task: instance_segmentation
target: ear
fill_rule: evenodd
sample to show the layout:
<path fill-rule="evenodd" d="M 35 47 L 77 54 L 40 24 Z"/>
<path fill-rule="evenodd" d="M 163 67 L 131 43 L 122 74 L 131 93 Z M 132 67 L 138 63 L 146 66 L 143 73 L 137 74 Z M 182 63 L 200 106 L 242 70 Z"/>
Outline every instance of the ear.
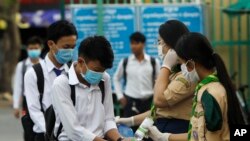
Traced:
<path fill-rule="evenodd" d="M 47 42 L 48 47 L 51 49 L 55 43 L 53 42 L 55 41 L 49 40 Z"/>

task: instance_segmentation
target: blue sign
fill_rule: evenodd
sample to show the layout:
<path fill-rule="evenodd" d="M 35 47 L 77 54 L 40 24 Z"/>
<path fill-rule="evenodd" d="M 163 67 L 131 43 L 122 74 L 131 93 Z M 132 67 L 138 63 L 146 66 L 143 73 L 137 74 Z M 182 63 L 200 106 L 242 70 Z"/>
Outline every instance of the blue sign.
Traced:
<path fill-rule="evenodd" d="M 168 20 L 175 19 L 182 21 L 188 27 L 190 31 L 204 33 L 203 24 L 203 15 L 202 6 L 200 5 L 183 5 L 179 4 L 181 5 L 142 5 L 139 10 L 140 20 L 141 29 L 142 33 L 144 33 L 147 39 L 146 48 L 146 52 L 151 55 L 157 56 L 157 50 L 156 46 L 159 26 Z"/>
<path fill-rule="evenodd" d="M 113 67 L 111 70 L 108 70 L 109 74 L 112 76 L 116 70 L 119 62 L 122 58 L 126 57 L 130 54 L 130 50 L 129 37 L 136 29 L 136 23 L 135 25 L 136 18 L 135 11 L 135 7 L 129 7 L 125 5 L 121 6 L 116 6 L 106 5 L 104 6 L 103 17 L 103 23 L 104 35 L 110 42 L 114 52 L 115 56 Z M 77 58 L 77 48 L 78 48 L 81 41 L 85 38 L 89 36 L 92 36 L 97 34 L 97 7 L 93 5 L 92 6 L 76 5 L 78 6 L 73 6 L 71 7 L 72 11 L 72 21 L 75 25 L 77 29 L 78 33 L 78 37 L 77 46 L 74 53 L 74 60 L 78 59 Z"/>

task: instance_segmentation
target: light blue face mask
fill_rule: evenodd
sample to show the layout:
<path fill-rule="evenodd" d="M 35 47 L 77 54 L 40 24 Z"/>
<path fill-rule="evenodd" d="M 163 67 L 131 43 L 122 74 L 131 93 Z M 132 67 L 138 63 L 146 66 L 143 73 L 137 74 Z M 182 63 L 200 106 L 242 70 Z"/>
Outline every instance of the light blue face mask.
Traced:
<path fill-rule="evenodd" d="M 97 72 L 90 70 L 87 66 L 85 62 L 85 65 L 87 69 L 86 73 L 85 74 L 81 73 L 81 75 L 83 78 L 84 79 L 90 84 L 93 85 L 99 84 L 99 83 L 103 77 L 103 73 L 99 72 Z"/>
<path fill-rule="evenodd" d="M 28 54 L 29 58 L 34 59 L 39 58 L 40 54 L 41 54 L 41 50 L 39 49 L 31 49 L 33 50 L 28 50 Z"/>
<path fill-rule="evenodd" d="M 58 63 L 63 64 L 67 63 L 72 60 L 73 54 L 73 49 L 60 49 L 57 51 L 58 52 L 54 54 L 56 59 L 58 62 Z"/>

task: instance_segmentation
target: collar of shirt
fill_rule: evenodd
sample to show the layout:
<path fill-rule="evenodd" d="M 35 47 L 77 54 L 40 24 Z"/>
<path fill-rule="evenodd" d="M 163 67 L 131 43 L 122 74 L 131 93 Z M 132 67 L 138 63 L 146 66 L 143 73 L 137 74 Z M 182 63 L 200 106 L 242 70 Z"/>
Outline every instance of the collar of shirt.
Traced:
<path fill-rule="evenodd" d="M 33 65 L 33 63 L 32 63 L 30 58 L 27 58 L 25 64 L 26 66 L 31 65 Z M 43 61 L 41 60 L 43 59 L 39 58 L 39 62 Z"/>
<path fill-rule="evenodd" d="M 77 62 L 73 62 L 69 70 L 68 69 L 69 80 L 69 84 L 72 85 L 80 85 L 84 87 L 82 88 L 87 88 L 88 86 L 81 83 L 80 82 L 78 78 L 77 77 L 76 71 L 75 70 L 75 66 Z M 90 85 L 90 91 L 97 89 L 99 89 L 99 86 L 97 85 Z"/>
<path fill-rule="evenodd" d="M 48 72 L 54 71 L 53 70 L 54 68 L 58 69 L 54 64 L 53 63 L 48 56 L 48 53 L 45 58 L 46 68 L 47 66 Z M 69 68 L 68 68 L 67 64 L 64 64 L 64 65 L 60 67 L 59 70 L 65 70 L 63 71 L 68 72 Z"/>
<path fill-rule="evenodd" d="M 149 61 L 150 61 L 150 56 L 148 54 L 144 53 L 144 60 Z M 133 60 L 137 60 L 137 59 L 133 53 L 131 56 L 132 61 Z"/>

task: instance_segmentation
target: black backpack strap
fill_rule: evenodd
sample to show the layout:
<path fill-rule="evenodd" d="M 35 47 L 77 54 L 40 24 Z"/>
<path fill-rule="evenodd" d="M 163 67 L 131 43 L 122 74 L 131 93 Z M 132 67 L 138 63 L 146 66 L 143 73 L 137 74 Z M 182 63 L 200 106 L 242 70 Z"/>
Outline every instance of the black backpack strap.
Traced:
<path fill-rule="evenodd" d="M 127 76 L 126 69 L 128 61 L 128 57 L 126 58 L 124 58 L 123 63 L 123 73 L 124 83 L 124 87 L 126 84 L 127 80 Z"/>
<path fill-rule="evenodd" d="M 38 90 L 40 94 L 40 98 L 39 99 L 41 107 L 41 110 L 44 114 L 44 111 L 42 103 L 43 96 L 44 90 L 44 77 L 42 67 L 40 63 L 33 65 L 33 67 L 37 77 L 37 84 Z"/>
<path fill-rule="evenodd" d="M 150 57 L 150 61 L 153 69 L 152 76 L 153 86 L 153 88 L 155 83 L 156 69 L 156 61 L 154 57 Z"/>
<path fill-rule="evenodd" d="M 22 91 L 21 89 L 23 99 L 22 102 L 22 106 L 23 110 L 27 110 L 27 104 L 26 99 L 24 95 L 24 76 L 27 68 L 26 63 L 27 59 L 26 59 L 22 61 Z"/>
<path fill-rule="evenodd" d="M 105 95 L 105 87 L 104 89 L 105 85 L 104 87 L 104 81 L 100 81 L 99 85 L 100 91 L 101 89 L 102 99 L 102 105 L 104 103 Z"/>
<path fill-rule="evenodd" d="M 73 103 L 74 107 L 75 106 L 75 102 L 76 104 L 75 99 L 75 85 L 70 85 L 71 93 L 71 99 Z M 61 121 L 57 132 L 56 139 L 58 139 L 58 138 L 61 133 L 63 126 Z M 68 77 L 68 74 L 67 75 Z"/>

